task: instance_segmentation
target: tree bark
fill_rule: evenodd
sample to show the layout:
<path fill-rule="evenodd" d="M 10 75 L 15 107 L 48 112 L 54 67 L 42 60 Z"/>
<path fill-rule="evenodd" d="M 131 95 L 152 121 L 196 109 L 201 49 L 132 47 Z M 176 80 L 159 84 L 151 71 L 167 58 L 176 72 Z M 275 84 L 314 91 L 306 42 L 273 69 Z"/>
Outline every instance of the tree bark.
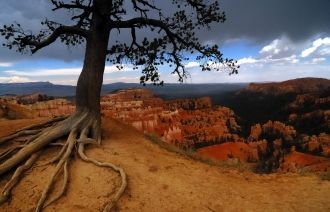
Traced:
<path fill-rule="evenodd" d="M 98 13 L 94 13 L 92 19 L 91 32 L 88 36 L 86 40 L 86 48 L 84 61 L 83 68 L 78 80 L 76 91 L 76 112 L 87 111 L 94 114 L 98 117 L 100 117 L 100 96 L 103 79 L 109 36 L 109 29 L 106 23 L 107 20 Z"/>

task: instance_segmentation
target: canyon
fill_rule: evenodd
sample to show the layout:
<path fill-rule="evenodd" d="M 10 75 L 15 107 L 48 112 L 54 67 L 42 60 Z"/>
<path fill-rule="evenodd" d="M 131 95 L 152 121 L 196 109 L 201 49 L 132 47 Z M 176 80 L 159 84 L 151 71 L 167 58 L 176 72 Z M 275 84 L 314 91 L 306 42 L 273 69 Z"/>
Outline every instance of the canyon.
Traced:
<path fill-rule="evenodd" d="M 154 94 L 153 90 L 142 88 L 136 88 L 113 91 L 102 96 L 101 103 L 102 116 L 106 118 L 112 118 L 133 126 L 136 130 L 187 151 L 193 151 L 196 156 L 213 160 L 228 161 L 252 164 L 255 170 L 268 173 L 306 170 L 318 172 L 326 172 L 330 170 L 330 116 L 330 110 L 329 80 L 302 79 L 280 83 L 251 84 L 246 88 L 232 95 L 241 99 L 240 110 L 234 110 L 228 107 L 213 104 L 212 98 L 208 97 L 172 99 L 166 99 Z M 36 93 L 31 95 L 5 96 L 0 97 L 0 118 L 7 119 L 13 119 L 47 117 L 54 117 L 74 113 L 75 105 L 67 99 L 50 97 L 40 93 Z M 254 114 L 258 112 L 258 108 L 251 109 L 254 105 L 246 102 L 246 96 L 252 101 L 258 98 L 257 103 L 264 103 L 266 109 L 268 108 L 265 102 L 271 98 L 274 103 L 273 110 L 281 111 L 281 116 L 277 119 L 266 118 L 256 119 L 253 123 L 241 112 L 249 108 L 248 113 Z M 311 86 L 305 86 L 307 82 Z"/>

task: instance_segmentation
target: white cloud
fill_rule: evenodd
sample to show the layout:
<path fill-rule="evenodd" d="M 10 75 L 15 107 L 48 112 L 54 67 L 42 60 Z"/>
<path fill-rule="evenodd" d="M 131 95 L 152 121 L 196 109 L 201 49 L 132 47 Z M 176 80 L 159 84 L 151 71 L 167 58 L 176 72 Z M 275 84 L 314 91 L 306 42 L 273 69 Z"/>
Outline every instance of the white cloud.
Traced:
<path fill-rule="evenodd" d="M 54 84 L 65 85 L 76 85 L 77 83 L 77 78 L 79 77 L 73 76 L 75 77 L 70 76 L 63 78 L 48 79 L 46 80 Z M 37 80 L 35 81 L 42 81 L 39 79 Z"/>
<path fill-rule="evenodd" d="M 200 67 L 200 64 L 199 63 L 195 61 L 190 61 L 192 62 L 188 62 L 185 66 L 186 69 L 197 68 L 195 67 Z"/>
<path fill-rule="evenodd" d="M 238 60 L 238 65 L 240 65 L 239 74 L 229 77 L 224 74 L 220 77 L 222 82 L 242 82 L 265 81 L 281 81 L 294 78 L 307 77 L 318 77 L 329 78 L 330 74 L 330 65 L 324 61 L 329 60 L 330 52 L 330 38 L 317 39 L 308 43 L 307 42 L 295 43 L 283 36 L 282 37 L 274 40 L 261 48 L 258 55 L 254 57 L 244 57 Z M 309 50 L 312 53 L 302 55 L 301 53 L 306 47 L 311 45 L 317 49 Z M 196 78 L 205 80 L 206 81 L 212 81 L 212 75 L 202 77 L 202 75 L 196 74 Z M 213 76 L 214 79 L 217 78 Z"/>
<path fill-rule="evenodd" d="M 299 60 L 295 54 L 292 55 L 287 57 L 284 57 L 276 59 L 265 59 L 264 62 L 267 63 L 271 63 L 280 65 L 289 64 L 295 64 L 299 62 Z"/>
<path fill-rule="evenodd" d="M 304 64 L 308 64 L 313 65 L 319 64 L 327 60 L 325 59 L 327 58 L 320 57 L 318 58 L 313 58 L 309 60 L 304 62 Z"/>
<path fill-rule="evenodd" d="M 330 56 L 330 46 L 328 47 L 327 47 L 320 49 L 319 53 L 320 53 L 321 56 Z"/>
<path fill-rule="evenodd" d="M 238 65 L 245 66 L 245 67 L 254 68 L 257 66 L 262 67 L 266 67 L 271 65 L 276 66 L 292 65 L 296 65 L 300 63 L 307 64 L 318 64 L 328 59 L 330 55 L 330 37 L 320 38 L 313 41 L 301 43 L 295 43 L 290 40 L 284 36 L 274 40 L 260 49 L 258 56 L 254 57 L 245 57 L 238 60 Z M 307 49 L 306 46 L 313 46 Z"/>
<path fill-rule="evenodd" d="M 325 61 L 327 59 L 325 58 L 313 58 L 313 60 L 312 61 L 316 63 L 319 62 Z"/>
<path fill-rule="evenodd" d="M 123 69 L 119 70 L 116 66 L 117 65 L 107 66 L 105 68 L 105 73 L 112 73 L 122 71 L 133 71 L 133 65 L 131 64 L 125 64 L 124 66 L 123 64 Z"/>
<path fill-rule="evenodd" d="M 253 64 L 259 62 L 257 59 L 250 57 L 245 57 L 240 59 L 237 61 L 238 66 L 239 65 L 246 64 Z"/>
<path fill-rule="evenodd" d="M 132 83 L 139 83 L 139 77 L 125 77 L 109 78 L 105 77 L 103 81 L 104 84 L 113 83 L 119 82 Z"/>
<path fill-rule="evenodd" d="M 299 62 L 299 60 L 296 55 L 293 54 L 293 55 L 287 57 L 277 58 L 275 59 L 267 57 L 266 58 L 262 57 L 257 58 L 249 57 L 242 58 L 237 61 L 238 65 L 243 66 L 247 66 L 251 67 L 268 65 L 272 64 L 273 65 L 280 65 L 291 64 L 295 64 Z"/>
<path fill-rule="evenodd" d="M 275 53 L 275 54 L 279 52 L 281 50 L 277 48 L 279 47 L 278 46 L 280 42 L 280 40 L 278 39 L 274 39 L 276 40 L 273 40 L 270 44 L 263 47 L 259 52 L 260 54 L 265 53 Z"/>
<path fill-rule="evenodd" d="M 330 74 L 330 70 L 328 64 L 308 64 L 299 63 L 292 65 L 294 64 L 273 65 L 269 64 L 264 66 L 253 66 L 253 69 L 249 66 L 242 66 L 237 74 L 229 76 L 226 72 L 201 72 L 197 70 L 191 71 L 192 75 L 192 83 L 222 83 L 226 82 L 230 83 L 249 82 L 258 82 L 283 81 L 296 78 L 308 77 L 312 77 L 329 78 Z"/>
<path fill-rule="evenodd" d="M 275 59 L 279 58 L 288 57 L 293 54 L 295 47 L 295 46 L 292 41 L 288 38 L 284 36 L 274 40 L 269 44 L 263 47 L 259 52 L 259 53 L 262 58 Z"/>
<path fill-rule="evenodd" d="M 81 71 L 81 69 L 79 68 L 64 68 L 60 69 L 42 69 L 30 71 L 24 71 L 10 70 L 4 71 L 5 73 L 10 74 L 21 76 L 39 77 L 46 76 L 55 76 L 59 75 L 63 76 L 78 75 Z"/>
<path fill-rule="evenodd" d="M 330 47 L 330 37 L 326 37 L 324 38 L 320 38 L 316 40 L 312 43 L 312 47 L 306 49 L 301 52 L 301 57 L 306 57 L 310 56 L 318 51 L 323 52 L 323 55 L 328 54 L 330 53 L 330 48 L 327 47 Z"/>
<path fill-rule="evenodd" d="M 303 64 L 299 63 L 295 65 L 286 64 L 288 65 L 276 66 L 271 65 L 267 66 L 254 66 L 253 68 L 246 66 L 241 67 L 238 74 L 230 75 L 229 77 L 228 73 L 222 72 L 202 72 L 196 69 L 190 71 L 193 76 L 189 82 L 194 83 L 230 83 L 251 82 L 282 81 L 296 78 L 309 77 L 314 77 L 329 78 L 330 74 L 330 71 L 328 66 L 324 64 L 323 65 L 313 64 Z"/>
<path fill-rule="evenodd" d="M 108 75 L 104 75 L 103 84 L 116 83 L 116 82 L 135 83 L 139 83 L 139 77 L 137 76 L 131 76 L 133 77 L 127 76 L 113 76 L 113 74 L 106 74 Z M 51 83 L 65 85 L 76 85 L 77 83 L 77 77 L 75 76 L 67 76 L 69 77 L 61 78 L 56 77 L 55 79 L 54 79 L 47 80 L 51 82 Z M 39 81 L 41 80 L 36 80 Z"/>
<path fill-rule="evenodd" d="M 12 66 L 12 63 L 0 62 L 0 67 L 8 67 Z"/>
<path fill-rule="evenodd" d="M 29 78 L 17 76 L 11 76 L 9 77 L 0 77 L 0 83 L 18 83 L 27 82 L 31 82 L 31 80 Z"/>
<path fill-rule="evenodd" d="M 43 69 L 27 71 L 8 70 L 4 71 L 5 73 L 14 75 L 23 76 L 37 77 L 48 76 L 76 76 L 80 74 L 82 70 L 82 68 L 62 68 L 58 69 Z M 114 65 L 110 66 L 106 66 L 105 69 L 105 73 L 112 73 L 122 71 L 133 71 L 133 69 L 132 65 L 124 65 L 124 69 L 120 70 L 115 66 L 117 65 Z"/>

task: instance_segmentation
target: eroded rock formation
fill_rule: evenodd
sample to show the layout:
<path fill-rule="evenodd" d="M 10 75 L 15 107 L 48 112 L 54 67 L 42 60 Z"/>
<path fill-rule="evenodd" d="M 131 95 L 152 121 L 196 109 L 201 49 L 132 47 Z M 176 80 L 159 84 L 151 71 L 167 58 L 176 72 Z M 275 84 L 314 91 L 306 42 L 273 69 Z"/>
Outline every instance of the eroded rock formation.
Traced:
<path fill-rule="evenodd" d="M 36 94 L 20 96 L 7 96 L 0 98 L 0 107 L 1 105 L 0 113 L 0 117 L 12 119 L 28 118 L 39 117 L 53 117 L 57 116 L 68 115 L 74 112 L 75 107 L 73 103 L 65 99 L 61 99 L 59 98 L 55 99 L 51 97 L 37 93 Z"/>
<path fill-rule="evenodd" d="M 146 133 L 155 134 L 160 137 L 165 141 L 176 145 L 180 147 L 187 148 L 197 147 L 229 141 L 239 141 L 241 138 L 236 134 L 240 129 L 235 119 L 235 114 L 229 108 L 221 107 L 213 107 L 210 98 L 206 97 L 195 99 L 172 100 L 166 101 L 160 98 L 154 96 L 150 90 L 140 89 L 132 89 L 130 90 L 122 90 L 115 93 L 109 94 L 103 97 L 101 102 L 102 112 L 104 115 L 119 119 L 126 123 L 130 124 L 139 130 Z"/>
<path fill-rule="evenodd" d="M 262 171 L 268 172 L 275 171 L 296 171 L 305 167 L 313 171 L 323 171 L 330 168 L 329 158 L 330 154 L 330 135 L 329 131 L 330 121 L 329 98 L 326 94 L 320 95 L 311 93 L 296 95 L 293 101 L 282 109 L 287 112 L 287 122 L 273 121 L 266 121 L 251 125 L 249 135 L 245 138 L 240 137 L 242 131 L 236 120 L 236 116 L 230 108 L 212 105 L 211 99 L 207 97 L 192 99 L 165 100 L 154 95 L 152 91 L 145 89 L 120 90 L 103 96 L 101 100 L 102 115 L 114 118 L 131 125 L 142 132 L 155 135 L 164 141 L 186 149 L 197 149 L 197 154 L 219 160 L 235 160 L 243 162 L 257 162 Z M 55 99 L 51 100 L 43 95 L 35 94 L 22 97 L 18 96 L 8 96 L 0 99 L 0 118 L 14 119 L 40 117 L 51 117 L 71 114 L 75 108 L 73 103 L 64 99 Z M 273 92 L 278 94 L 285 90 L 286 85 L 282 88 Z M 304 128 L 308 128 L 308 132 L 317 132 L 303 134 Z M 273 89 L 267 88 L 267 93 Z M 312 90 L 317 89 L 313 85 Z M 313 131 L 313 127 L 317 129 Z"/>
<path fill-rule="evenodd" d="M 39 93 L 34 93 L 34 94 L 19 96 L 16 97 L 17 103 L 25 105 L 32 104 L 44 101 L 52 100 L 55 98 L 50 96 L 49 96 Z"/>
<path fill-rule="evenodd" d="M 9 119 L 16 119 L 31 118 L 35 117 L 35 115 L 34 111 L 28 108 L 27 108 L 23 105 L 18 104 L 16 100 L 15 99 L 10 97 L 11 98 L 6 97 L 8 98 L 0 98 L 0 118 Z"/>
<path fill-rule="evenodd" d="M 27 105 L 25 106 L 27 107 L 34 111 L 35 111 L 37 117 L 52 117 L 64 115 L 68 115 L 73 113 L 75 109 L 75 107 L 73 103 L 65 99 L 55 99 L 53 100 L 37 102 L 35 104 Z"/>

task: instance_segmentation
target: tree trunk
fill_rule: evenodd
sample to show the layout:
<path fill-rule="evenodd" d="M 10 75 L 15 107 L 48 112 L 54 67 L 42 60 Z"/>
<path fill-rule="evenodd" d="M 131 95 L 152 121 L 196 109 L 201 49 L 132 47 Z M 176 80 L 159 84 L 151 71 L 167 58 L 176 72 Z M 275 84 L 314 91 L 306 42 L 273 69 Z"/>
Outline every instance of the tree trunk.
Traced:
<path fill-rule="evenodd" d="M 98 11 L 93 13 L 91 27 L 86 39 L 86 48 L 83 69 L 79 77 L 76 90 L 76 113 L 68 118 L 56 124 L 51 121 L 46 125 L 44 129 L 38 129 L 35 136 L 28 139 L 27 144 L 12 155 L 4 155 L 9 158 L 0 162 L 0 176 L 26 160 L 32 155 L 63 136 L 69 134 L 68 143 L 71 142 L 77 143 L 77 135 L 80 134 L 80 138 L 86 139 L 90 137 L 100 144 L 101 139 L 100 130 L 100 95 L 103 79 L 110 29 L 108 22 L 108 13 L 113 1 L 105 0 L 93 0 L 93 10 Z M 72 150 L 67 149 L 69 156 Z M 3 200 L 0 191 L 0 202 Z M 40 208 L 44 200 L 41 199 Z M 84 143 L 79 143 L 79 146 L 84 145 Z M 113 167 L 111 164 L 105 166 Z M 49 191 L 47 187 L 46 194 Z M 33 125 L 31 129 L 35 127 Z"/>
<path fill-rule="evenodd" d="M 80 112 L 85 111 L 92 113 L 96 115 L 96 117 L 100 118 L 100 94 L 103 81 L 103 77 L 105 65 L 109 36 L 109 30 L 106 26 L 106 20 L 102 16 L 97 13 L 94 13 L 92 20 L 91 32 L 86 41 L 86 48 L 83 68 L 78 80 L 76 91 L 76 112 Z"/>

